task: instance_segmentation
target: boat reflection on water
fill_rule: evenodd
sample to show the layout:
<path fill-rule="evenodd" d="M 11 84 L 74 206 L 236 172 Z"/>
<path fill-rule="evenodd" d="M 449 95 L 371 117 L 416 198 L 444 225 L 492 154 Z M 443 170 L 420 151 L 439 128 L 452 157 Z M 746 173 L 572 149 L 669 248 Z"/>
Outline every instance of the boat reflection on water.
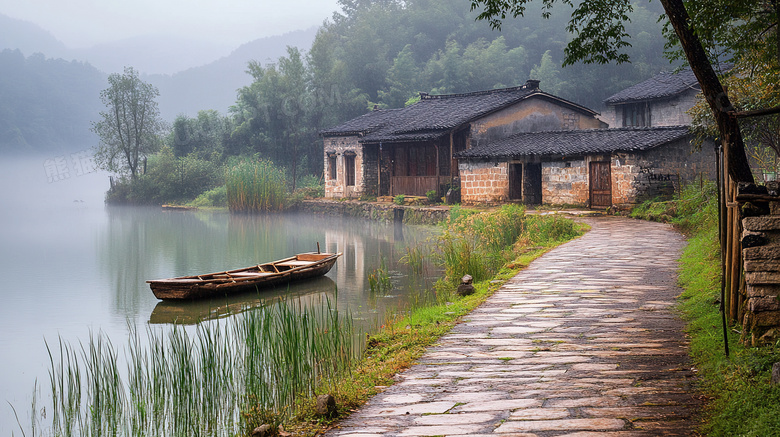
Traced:
<path fill-rule="evenodd" d="M 336 283 L 326 276 L 275 287 L 267 287 L 254 291 L 216 298 L 187 301 L 160 301 L 153 310 L 149 320 L 150 324 L 177 324 L 190 325 L 205 321 L 232 316 L 252 309 L 270 305 L 282 301 L 294 306 L 310 307 L 314 304 L 321 304 L 328 300 L 336 305 Z"/>

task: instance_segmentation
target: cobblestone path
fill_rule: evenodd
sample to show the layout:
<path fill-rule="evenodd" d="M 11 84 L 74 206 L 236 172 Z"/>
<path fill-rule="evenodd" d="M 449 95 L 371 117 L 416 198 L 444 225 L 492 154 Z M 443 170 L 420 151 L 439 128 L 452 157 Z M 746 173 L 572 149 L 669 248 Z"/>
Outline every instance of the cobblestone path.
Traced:
<path fill-rule="evenodd" d="M 326 435 L 343 437 L 408 436 L 648 436 L 693 434 L 700 405 L 694 391 L 683 325 L 673 310 L 674 300 L 680 291 L 676 284 L 676 260 L 685 241 L 668 225 L 612 217 L 584 219 L 593 229 L 584 236 L 547 253 L 511 280 L 426 353 L 419 363 L 397 377 L 397 383 L 380 394 Z"/>

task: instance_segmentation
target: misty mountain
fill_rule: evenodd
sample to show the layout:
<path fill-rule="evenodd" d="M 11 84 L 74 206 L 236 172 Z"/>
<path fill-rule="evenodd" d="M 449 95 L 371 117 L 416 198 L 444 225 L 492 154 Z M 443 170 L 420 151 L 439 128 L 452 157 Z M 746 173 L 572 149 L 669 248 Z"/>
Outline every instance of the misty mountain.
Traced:
<path fill-rule="evenodd" d="M 0 13 L 0 52 L 4 49 L 19 50 L 25 55 L 29 56 L 35 53 L 44 53 L 47 57 L 62 58 L 69 58 L 69 51 L 67 47 L 50 33 L 37 25 L 30 22 L 14 19 Z"/>
<path fill-rule="evenodd" d="M 203 65 L 213 61 L 230 52 L 232 47 L 221 44 L 202 41 L 198 41 L 164 35 L 145 35 L 96 45 L 88 48 L 74 49 L 70 50 L 70 57 L 88 61 L 98 69 L 107 73 L 121 73 L 126 66 L 131 66 L 139 71 L 151 74 L 173 74 L 195 66 Z"/>
<path fill-rule="evenodd" d="M 172 122 L 178 114 L 196 115 L 199 110 L 214 109 L 224 113 L 235 103 L 237 90 L 251 83 L 252 79 L 246 72 L 248 61 L 255 60 L 267 65 L 286 55 L 286 46 L 293 46 L 303 50 L 309 50 L 316 35 L 317 27 L 259 39 L 244 44 L 230 52 L 227 47 L 214 43 L 206 43 L 163 36 L 152 36 L 133 38 L 80 49 L 69 49 L 49 32 L 32 23 L 11 18 L 0 13 L 0 49 L 18 50 L 26 56 L 41 52 L 46 58 L 60 58 L 85 62 L 108 74 L 122 72 L 125 66 L 131 66 L 143 74 L 143 79 L 159 87 L 160 95 L 158 101 L 163 118 Z"/>
<path fill-rule="evenodd" d="M 157 86 L 160 91 L 158 101 L 161 113 L 164 119 L 171 121 L 180 114 L 195 116 L 199 110 L 214 109 L 224 114 L 236 102 L 237 90 L 242 87 L 251 84 L 253 78 L 246 72 L 249 61 L 254 60 L 266 65 L 276 62 L 278 58 L 287 55 L 286 46 L 297 47 L 303 51 L 309 49 L 316 35 L 317 27 L 304 30 L 294 31 L 281 35 L 258 39 L 242 45 L 227 56 L 202 66 L 190 68 L 172 75 L 153 74 L 144 76 L 142 79 Z"/>
<path fill-rule="evenodd" d="M 87 63 L 48 58 L 39 53 L 25 57 L 20 50 L 0 50 L 0 152 L 42 152 L 61 153 L 88 150 L 96 144 L 96 137 L 90 130 L 90 123 L 103 108 L 99 96 L 100 90 L 107 86 L 106 75 Z"/>
<path fill-rule="evenodd" d="M 225 114 L 235 102 L 238 89 L 253 82 L 246 70 L 248 62 L 253 59 L 266 65 L 285 55 L 287 45 L 309 50 L 318 29 L 313 28 L 260 39 L 244 44 L 221 58 L 218 45 L 198 46 L 191 42 L 178 40 L 138 38 L 84 49 L 70 49 L 48 32 L 36 25 L 0 14 L 0 151 L 71 151 L 88 149 L 95 145 L 97 139 L 88 129 L 103 108 L 98 95 L 107 85 L 107 73 L 121 72 L 125 65 L 134 67 L 144 75 L 143 79 L 157 86 L 161 92 L 158 101 L 162 117 L 171 122 L 180 114 L 195 116 L 199 110 L 215 109 Z M 172 74 L 151 74 L 174 69 L 182 70 Z"/>

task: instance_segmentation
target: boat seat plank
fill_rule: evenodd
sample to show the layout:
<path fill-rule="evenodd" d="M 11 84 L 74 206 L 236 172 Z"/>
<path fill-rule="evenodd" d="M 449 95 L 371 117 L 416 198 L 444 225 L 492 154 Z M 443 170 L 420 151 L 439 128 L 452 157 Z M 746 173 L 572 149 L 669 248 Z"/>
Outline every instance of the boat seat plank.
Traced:
<path fill-rule="evenodd" d="M 294 267 L 307 266 L 315 263 L 311 261 L 291 260 L 293 261 L 291 261 L 283 262 L 275 264 L 278 266 L 289 267 Z"/>
<path fill-rule="evenodd" d="M 239 278 L 250 277 L 261 277 L 266 276 L 273 275 L 276 273 L 268 272 L 241 272 L 239 273 L 234 273 L 230 274 L 230 276 Z"/>

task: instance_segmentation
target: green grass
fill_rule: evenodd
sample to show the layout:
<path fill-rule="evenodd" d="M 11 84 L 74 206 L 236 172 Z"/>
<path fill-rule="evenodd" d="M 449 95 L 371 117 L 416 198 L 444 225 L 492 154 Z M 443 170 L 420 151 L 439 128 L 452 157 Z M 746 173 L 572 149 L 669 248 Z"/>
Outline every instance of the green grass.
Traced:
<path fill-rule="evenodd" d="M 702 188 L 698 185 L 686 187 L 676 199 L 668 202 L 649 202 L 634 210 L 634 216 L 670 222 L 678 226 L 688 237 L 688 244 L 681 258 L 680 282 L 685 291 L 680 297 L 680 308 L 687 321 L 687 332 L 690 337 L 690 353 L 698 372 L 700 386 L 708 400 L 701 428 L 703 434 L 713 436 L 780 436 L 780 387 L 770 385 L 772 364 L 780 360 L 780 345 L 772 345 L 759 348 L 744 345 L 739 341 L 742 327 L 733 324 L 729 331 L 730 358 L 725 356 L 721 317 L 719 312 L 720 280 L 721 275 L 717 226 L 717 195 L 713 184 L 709 183 Z"/>
<path fill-rule="evenodd" d="M 518 253 L 531 247 L 542 247 L 556 244 L 573 238 L 581 233 L 581 229 L 572 221 L 557 215 L 541 216 L 525 216 L 525 207 L 516 205 L 505 205 L 496 211 L 478 214 L 453 208 L 446 230 L 439 239 L 438 246 L 441 250 L 438 254 L 445 269 L 445 281 L 450 284 L 458 284 L 462 275 L 469 274 L 478 282 L 494 276 L 501 267 L 514 259 Z"/>

